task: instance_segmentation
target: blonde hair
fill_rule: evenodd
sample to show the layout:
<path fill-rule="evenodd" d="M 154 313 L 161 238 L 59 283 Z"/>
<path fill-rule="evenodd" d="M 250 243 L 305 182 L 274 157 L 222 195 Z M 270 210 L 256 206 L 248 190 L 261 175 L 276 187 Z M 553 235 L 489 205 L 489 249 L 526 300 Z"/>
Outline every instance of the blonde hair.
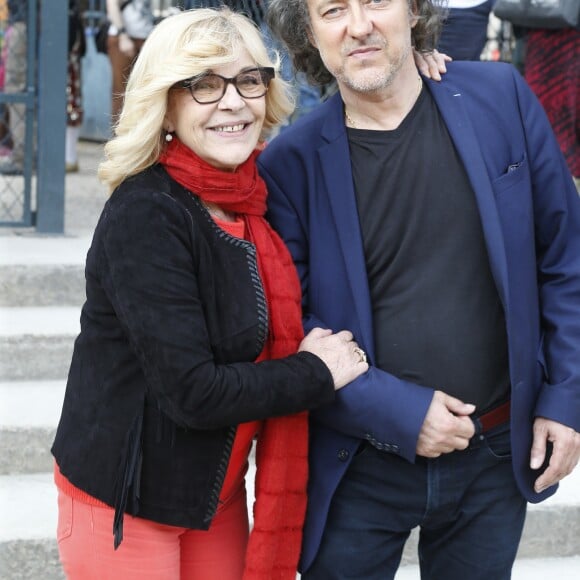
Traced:
<path fill-rule="evenodd" d="M 98 174 L 100 180 L 112 191 L 125 179 L 140 172 L 156 163 L 165 145 L 163 124 L 167 109 L 169 89 L 177 82 L 222 65 L 237 61 L 241 50 L 245 49 L 259 66 L 274 66 L 278 74 L 280 61 L 279 56 L 272 62 L 258 29 L 253 22 L 243 15 L 225 8 L 217 9 L 194 9 L 168 17 L 159 23 L 148 37 L 138 57 L 128 80 L 123 107 L 114 131 L 115 135 L 105 146 L 105 159 L 99 167 Z M 261 138 L 264 139 L 269 130 L 281 124 L 294 108 L 288 84 L 278 76 L 271 81 L 266 97 L 266 114 Z"/>

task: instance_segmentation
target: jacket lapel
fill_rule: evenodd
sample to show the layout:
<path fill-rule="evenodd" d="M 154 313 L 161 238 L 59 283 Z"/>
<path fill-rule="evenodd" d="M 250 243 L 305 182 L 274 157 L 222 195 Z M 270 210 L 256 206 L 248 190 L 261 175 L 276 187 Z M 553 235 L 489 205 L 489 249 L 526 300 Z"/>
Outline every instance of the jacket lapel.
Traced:
<path fill-rule="evenodd" d="M 349 149 L 343 117 L 343 105 L 338 93 L 329 101 L 330 112 L 322 129 L 323 144 L 318 150 L 320 165 L 340 244 L 348 281 L 354 300 L 354 306 L 360 329 L 360 335 L 351 327 L 357 339 L 364 347 L 370 359 L 374 359 L 372 320 L 370 298 L 362 239 L 352 175 Z"/>
<path fill-rule="evenodd" d="M 507 267 L 502 230 L 492 187 L 472 121 L 466 113 L 464 99 L 461 90 L 449 83 L 443 82 L 436 82 L 427 80 L 427 85 L 445 122 L 457 150 L 463 162 L 472 187 L 475 193 L 491 268 L 500 299 L 506 312 L 508 301 L 508 286 Z"/>

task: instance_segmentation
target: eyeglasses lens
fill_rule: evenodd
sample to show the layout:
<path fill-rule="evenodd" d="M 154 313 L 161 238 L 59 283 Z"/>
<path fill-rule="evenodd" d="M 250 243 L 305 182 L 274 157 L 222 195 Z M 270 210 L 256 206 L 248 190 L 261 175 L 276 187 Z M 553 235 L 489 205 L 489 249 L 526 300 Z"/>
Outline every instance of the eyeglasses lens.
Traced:
<path fill-rule="evenodd" d="M 205 75 L 201 78 L 190 85 L 190 89 L 193 97 L 198 103 L 211 103 L 220 100 L 224 95 L 228 84 L 233 83 L 236 89 L 241 96 L 245 98 L 258 98 L 266 94 L 270 78 L 257 69 L 242 72 L 231 79 L 227 79 L 219 75 L 210 73 Z"/>

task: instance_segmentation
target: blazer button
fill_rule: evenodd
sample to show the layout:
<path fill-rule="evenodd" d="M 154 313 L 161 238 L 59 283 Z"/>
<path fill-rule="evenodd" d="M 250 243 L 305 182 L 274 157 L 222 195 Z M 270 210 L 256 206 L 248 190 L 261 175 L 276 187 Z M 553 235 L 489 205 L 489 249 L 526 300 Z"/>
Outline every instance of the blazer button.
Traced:
<path fill-rule="evenodd" d="M 340 449 L 337 455 L 339 460 L 343 462 L 347 461 L 348 459 L 350 454 L 348 450 L 344 449 Z"/>

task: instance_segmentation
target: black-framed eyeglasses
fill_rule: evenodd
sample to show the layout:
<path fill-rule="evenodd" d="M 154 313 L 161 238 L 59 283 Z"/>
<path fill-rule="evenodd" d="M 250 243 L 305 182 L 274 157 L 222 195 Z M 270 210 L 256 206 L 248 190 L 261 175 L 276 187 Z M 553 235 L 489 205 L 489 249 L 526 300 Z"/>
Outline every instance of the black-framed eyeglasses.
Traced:
<path fill-rule="evenodd" d="M 270 81 L 275 77 L 275 70 L 271 67 L 257 67 L 242 71 L 234 77 L 229 78 L 210 72 L 195 76 L 176 83 L 175 87 L 188 89 L 196 102 L 200 104 L 210 104 L 218 102 L 223 98 L 229 84 L 233 84 L 236 90 L 241 97 L 248 99 L 260 98 L 267 93 Z"/>

